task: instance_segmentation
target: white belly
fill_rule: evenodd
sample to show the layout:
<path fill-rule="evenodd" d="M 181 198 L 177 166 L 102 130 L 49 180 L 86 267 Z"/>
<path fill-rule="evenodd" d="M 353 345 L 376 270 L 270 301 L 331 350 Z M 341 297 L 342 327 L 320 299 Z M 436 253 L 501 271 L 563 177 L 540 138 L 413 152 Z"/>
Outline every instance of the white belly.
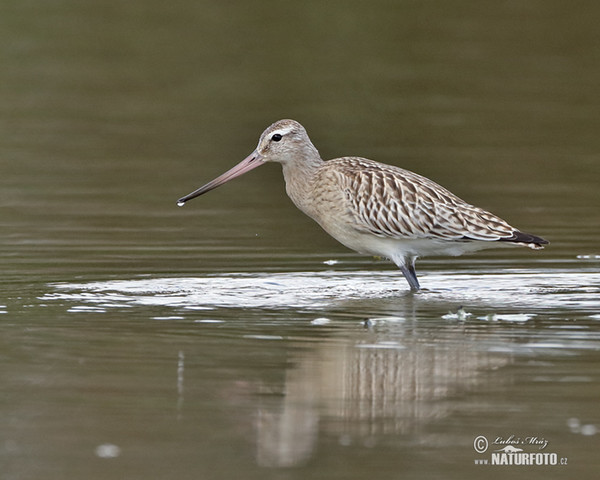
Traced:
<path fill-rule="evenodd" d="M 347 247 L 359 253 L 385 257 L 397 264 L 403 264 L 406 258 L 412 258 L 443 255 L 456 256 L 488 248 L 506 246 L 502 242 L 472 241 L 455 241 L 423 238 L 409 239 L 402 239 L 378 236 L 368 233 L 363 233 L 345 225 L 333 224 L 329 222 L 327 226 L 321 225 L 331 236 Z"/>

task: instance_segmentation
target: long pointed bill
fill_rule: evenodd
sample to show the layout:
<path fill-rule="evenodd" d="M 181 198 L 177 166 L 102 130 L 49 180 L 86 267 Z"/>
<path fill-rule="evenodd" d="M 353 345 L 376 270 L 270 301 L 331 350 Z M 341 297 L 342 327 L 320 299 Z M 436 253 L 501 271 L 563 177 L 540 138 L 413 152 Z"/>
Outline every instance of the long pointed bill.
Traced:
<path fill-rule="evenodd" d="M 229 170 L 205 185 L 178 200 L 176 205 L 183 206 L 188 201 L 218 187 L 219 186 L 255 168 L 264 164 L 260 155 L 255 151 L 238 164 Z"/>

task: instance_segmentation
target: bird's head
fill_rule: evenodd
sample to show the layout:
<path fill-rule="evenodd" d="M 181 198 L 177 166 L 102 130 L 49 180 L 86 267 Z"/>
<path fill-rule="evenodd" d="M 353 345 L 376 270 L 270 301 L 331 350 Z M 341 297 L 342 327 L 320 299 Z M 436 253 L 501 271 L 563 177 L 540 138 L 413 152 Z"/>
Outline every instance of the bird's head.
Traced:
<path fill-rule="evenodd" d="M 311 142 L 304 127 L 294 120 L 284 119 L 274 123 L 263 132 L 259 140 L 258 145 L 254 151 L 238 164 L 210 182 L 191 193 L 179 199 L 177 204 L 182 207 L 186 202 L 207 192 L 243 174 L 268 162 L 276 162 L 284 164 L 304 158 L 318 157 L 318 152 Z"/>

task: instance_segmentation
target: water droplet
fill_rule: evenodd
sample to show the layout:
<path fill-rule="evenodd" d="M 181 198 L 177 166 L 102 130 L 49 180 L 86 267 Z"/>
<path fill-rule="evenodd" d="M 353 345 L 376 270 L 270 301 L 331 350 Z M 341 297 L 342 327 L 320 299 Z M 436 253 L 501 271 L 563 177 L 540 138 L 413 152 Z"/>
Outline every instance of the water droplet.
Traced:
<path fill-rule="evenodd" d="M 121 450 L 117 445 L 111 444 L 102 444 L 97 447 L 95 452 L 98 457 L 103 458 L 114 458 L 120 456 Z"/>
<path fill-rule="evenodd" d="M 178 203 L 177 201 L 177 206 L 181 207 L 185 205 L 185 202 L 181 201 L 179 201 Z"/>
<path fill-rule="evenodd" d="M 567 419 L 567 424 L 572 433 L 578 433 L 580 430 L 581 424 L 579 419 L 574 417 Z"/>
<path fill-rule="evenodd" d="M 331 320 L 327 318 L 323 317 L 319 317 L 312 320 L 310 323 L 314 325 L 325 325 L 331 322 Z"/>
<path fill-rule="evenodd" d="M 595 425 L 591 424 L 585 424 L 587 425 L 582 425 L 580 431 L 582 435 L 589 436 L 595 435 L 598 431 L 597 427 Z"/>

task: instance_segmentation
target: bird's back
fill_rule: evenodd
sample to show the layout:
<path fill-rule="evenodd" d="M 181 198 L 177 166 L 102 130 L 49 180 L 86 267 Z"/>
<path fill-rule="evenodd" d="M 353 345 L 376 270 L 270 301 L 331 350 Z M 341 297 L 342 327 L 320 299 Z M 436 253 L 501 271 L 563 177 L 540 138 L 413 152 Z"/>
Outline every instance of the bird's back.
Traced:
<path fill-rule="evenodd" d="M 496 215 L 467 203 L 443 187 L 425 177 L 401 168 L 358 157 L 343 157 L 324 162 L 315 176 L 314 191 L 344 197 L 343 205 L 355 229 L 381 237 L 400 239 L 428 239 L 448 241 L 467 241 L 471 240 L 488 241 L 508 240 L 519 243 L 515 235 L 519 231 Z M 535 244 L 538 237 L 530 236 L 520 242 Z"/>

